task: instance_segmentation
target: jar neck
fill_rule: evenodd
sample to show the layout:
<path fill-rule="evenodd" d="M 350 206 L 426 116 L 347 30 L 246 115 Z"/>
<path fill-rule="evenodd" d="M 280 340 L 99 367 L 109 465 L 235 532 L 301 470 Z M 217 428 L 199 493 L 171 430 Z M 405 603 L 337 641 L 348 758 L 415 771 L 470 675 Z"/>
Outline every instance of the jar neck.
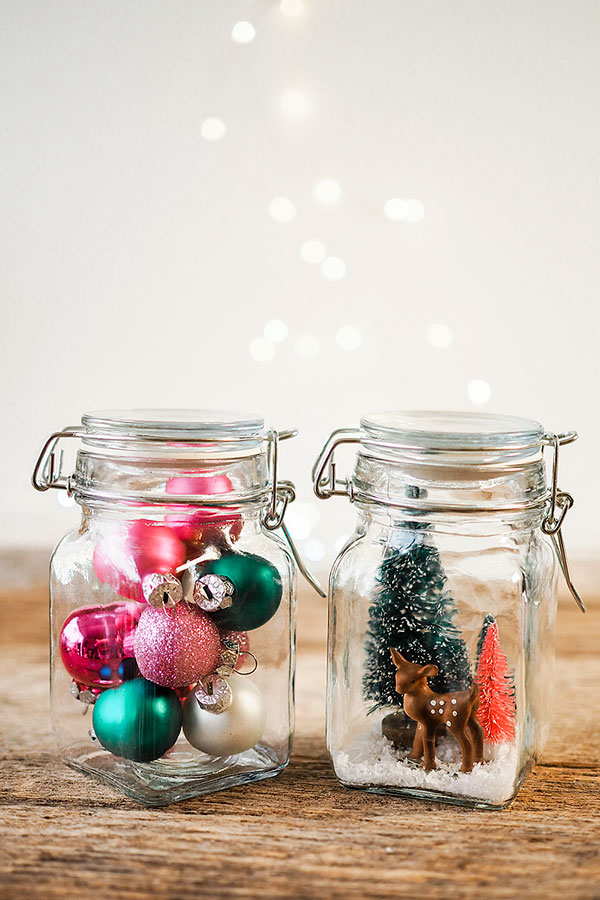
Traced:
<path fill-rule="evenodd" d="M 237 457 L 198 456 L 183 458 L 167 454 L 148 458 L 122 454 L 118 456 L 81 450 L 78 454 L 75 472 L 72 478 L 72 490 L 79 503 L 89 509 L 109 509 L 115 507 L 124 509 L 134 516 L 182 511 L 196 506 L 216 508 L 222 516 L 231 508 L 233 516 L 241 511 L 250 513 L 264 509 L 269 502 L 269 469 L 266 452 Z"/>
<path fill-rule="evenodd" d="M 352 483 L 354 500 L 357 506 L 367 509 L 376 514 L 378 509 L 394 509 L 394 516 L 423 517 L 430 519 L 432 515 L 519 516 L 534 513 L 539 518 L 546 502 L 548 492 L 541 449 L 520 456 L 510 455 L 506 458 L 457 458 L 456 454 L 437 454 L 432 457 L 414 455 L 396 459 L 384 459 L 358 452 Z"/>

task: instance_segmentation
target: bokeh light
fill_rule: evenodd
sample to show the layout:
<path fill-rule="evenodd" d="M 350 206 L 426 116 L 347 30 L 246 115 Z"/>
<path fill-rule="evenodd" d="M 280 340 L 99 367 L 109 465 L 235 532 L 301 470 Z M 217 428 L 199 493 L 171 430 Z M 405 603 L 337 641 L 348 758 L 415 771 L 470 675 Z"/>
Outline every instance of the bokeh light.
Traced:
<path fill-rule="evenodd" d="M 250 43 L 254 39 L 256 32 L 252 24 L 246 21 L 240 21 L 233 27 L 231 35 L 232 40 L 237 43 L 244 44 Z"/>
<path fill-rule="evenodd" d="M 205 140 L 213 142 L 221 140 L 226 135 L 226 127 L 224 123 L 221 119 L 214 117 L 209 117 L 202 122 L 201 129 L 201 135 Z"/>
<path fill-rule="evenodd" d="M 277 196 L 269 203 L 269 213 L 274 220 L 279 223 L 288 223 L 292 221 L 296 218 L 296 209 L 293 203 L 288 198 L 281 196 Z"/>
<path fill-rule="evenodd" d="M 407 202 L 400 198 L 389 198 L 384 205 L 384 213 L 390 220 L 398 222 L 407 220 Z"/>
<path fill-rule="evenodd" d="M 353 325 L 343 325 L 336 331 L 336 342 L 341 349 L 348 351 L 356 350 L 362 343 L 362 334 L 359 328 Z"/>
<path fill-rule="evenodd" d="M 432 323 L 427 330 L 427 336 L 431 345 L 437 348 L 442 349 L 449 347 L 453 343 L 454 337 L 452 330 L 446 325 L 442 323 Z"/>
<path fill-rule="evenodd" d="M 253 340 L 250 345 L 250 355 L 256 362 L 267 362 L 271 360 L 275 353 L 275 349 L 272 343 L 264 337 L 260 337 Z"/>
<path fill-rule="evenodd" d="M 288 335 L 288 325 L 283 321 L 278 319 L 274 319 L 266 322 L 263 332 L 264 338 L 271 343 L 279 343 L 284 341 Z"/>
<path fill-rule="evenodd" d="M 310 264 L 317 264 L 321 262 L 325 259 L 327 250 L 325 244 L 321 241 L 317 239 L 312 239 L 305 242 L 302 246 L 300 252 L 301 258 L 306 262 Z"/>
<path fill-rule="evenodd" d="M 491 393 L 490 385 L 484 379 L 474 379 L 469 382 L 467 389 L 467 393 L 470 401 L 476 404 L 485 404 L 490 399 Z"/>
<path fill-rule="evenodd" d="M 346 266 L 343 260 L 338 257 L 327 257 L 321 265 L 321 273 L 326 280 L 335 281 L 342 279 L 346 274 Z"/>
<path fill-rule="evenodd" d="M 314 187 L 314 195 L 318 202 L 324 205 L 334 205 L 341 199 L 341 187 L 334 179 L 325 178 L 316 183 Z"/>

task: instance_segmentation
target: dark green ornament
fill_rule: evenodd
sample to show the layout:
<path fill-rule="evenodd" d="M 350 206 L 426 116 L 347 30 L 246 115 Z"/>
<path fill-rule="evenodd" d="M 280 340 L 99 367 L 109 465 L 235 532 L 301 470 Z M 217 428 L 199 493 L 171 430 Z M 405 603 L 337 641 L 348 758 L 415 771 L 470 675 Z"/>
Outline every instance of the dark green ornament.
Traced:
<path fill-rule="evenodd" d="M 234 586 L 233 602 L 230 607 L 218 610 L 211 614 L 219 628 L 238 631 L 247 631 L 258 628 L 271 619 L 279 607 L 282 596 L 282 584 L 281 577 L 276 567 L 266 559 L 255 554 L 240 553 L 224 555 L 218 559 L 209 561 L 203 568 L 203 573 L 220 575 L 230 580 Z"/>
<path fill-rule="evenodd" d="M 175 691 L 155 684 L 141 677 L 125 682 L 118 688 L 104 691 L 98 698 L 93 708 L 93 726 L 95 734 L 103 747 L 118 756 L 141 762 L 147 762 L 157 759 L 173 746 L 180 732 L 182 721 L 182 709 L 180 700 Z"/>

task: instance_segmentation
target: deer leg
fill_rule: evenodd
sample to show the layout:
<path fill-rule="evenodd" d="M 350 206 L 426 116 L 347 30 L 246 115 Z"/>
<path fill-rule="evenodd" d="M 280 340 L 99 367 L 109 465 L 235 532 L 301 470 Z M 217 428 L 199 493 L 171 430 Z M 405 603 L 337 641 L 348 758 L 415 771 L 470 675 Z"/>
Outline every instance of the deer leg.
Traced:
<path fill-rule="evenodd" d="M 459 744 L 461 749 L 462 761 L 461 772 L 467 773 L 471 771 L 473 767 L 473 749 L 471 741 L 467 735 L 465 726 L 465 732 L 456 732 L 454 735 Z"/>
<path fill-rule="evenodd" d="M 484 733 L 482 727 L 473 714 L 466 726 L 467 732 L 471 742 L 473 751 L 473 763 L 483 763 L 483 749 Z"/>
<path fill-rule="evenodd" d="M 430 771 L 436 769 L 435 750 L 435 737 L 436 733 L 435 730 L 430 731 L 428 730 L 423 738 L 424 756 L 424 767 L 426 771 Z"/>
<path fill-rule="evenodd" d="M 408 758 L 419 761 L 423 754 L 423 735 L 424 731 L 423 726 L 419 723 L 416 730 L 412 748 Z"/>

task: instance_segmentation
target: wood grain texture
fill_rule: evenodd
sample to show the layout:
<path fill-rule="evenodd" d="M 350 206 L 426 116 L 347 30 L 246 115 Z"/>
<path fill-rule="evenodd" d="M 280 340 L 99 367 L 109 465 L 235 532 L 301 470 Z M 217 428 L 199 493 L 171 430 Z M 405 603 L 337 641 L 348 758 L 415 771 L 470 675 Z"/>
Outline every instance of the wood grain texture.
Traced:
<path fill-rule="evenodd" d="M 369 794 L 340 787 L 332 774 L 324 745 L 325 603 L 303 591 L 299 599 L 297 702 L 297 737 L 291 766 L 278 778 L 151 811 L 63 765 L 54 755 L 47 699 L 47 594 L 37 562 L 30 584 L 26 579 L 0 595 L 2 778 L 0 788 L 0 898 L 55 898 L 228 900 L 232 898 L 355 900 L 384 897 L 435 900 L 451 897 L 600 900 L 600 755 L 599 726 L 600 668 L 599 645 L 600 603 L 593 602 L 585 619 L 571 601 L 560 604 L 553 726 L 543 762 L 529 775 L 517 799 L 507 811 L 485 812 Z"/>

